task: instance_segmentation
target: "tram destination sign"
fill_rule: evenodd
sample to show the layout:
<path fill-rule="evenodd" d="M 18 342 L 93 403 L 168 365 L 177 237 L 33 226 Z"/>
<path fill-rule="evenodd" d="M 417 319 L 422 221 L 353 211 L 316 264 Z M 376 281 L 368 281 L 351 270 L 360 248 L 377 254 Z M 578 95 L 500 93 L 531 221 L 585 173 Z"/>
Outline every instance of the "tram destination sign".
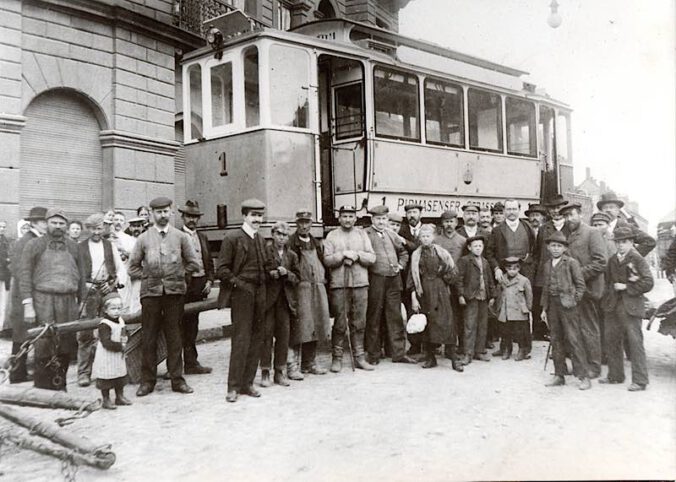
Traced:
<path fill-rule="evenodd" d="M 469 204 L 475 205 L 481 209 L 489 209 L 498 202 L 505 202 L 504 198 L 492 197 L 434 196 L 427 195 L 423 196 L 406 194 L 388 193 L 370 193 L 368 206 L 369 208 L 380 204 L 388 206 L 390 210 L 401 214 L 405 213 L 404 207 L 409 204 L 417 203 L 423 206 L 423 216 L 428 217 L 438 217 L 445 211 L 451 209 L 455 209 L 460 215 L 462 206 Z M 523 214 L 528 207 L 528 203 L 533 203 L 538 201 L 532 197 L 527 199 L 518 199 L 521 205 L 521 214 Z"/>

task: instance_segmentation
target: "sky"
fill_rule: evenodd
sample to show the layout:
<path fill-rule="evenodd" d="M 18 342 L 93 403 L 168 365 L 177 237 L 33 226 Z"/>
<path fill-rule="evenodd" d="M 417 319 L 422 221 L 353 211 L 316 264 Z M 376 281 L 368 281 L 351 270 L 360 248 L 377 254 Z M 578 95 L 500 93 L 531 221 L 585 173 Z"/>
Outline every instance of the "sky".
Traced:
<path fill-rule="evenodd" d="M 649 220 L 653 231 L 657 222 L 676 207 L 676 17 L 675 0 L 558 0 L 562 24 L 555 30 L 547 24 L 550 0 L 412 0 L 400 13 L 400 34 L 429 41 L 451 49 L 529 72 L 523 79 L 545 89 L 551 96 L 573 106 L 572 137 L 576 185 L 584 179 L 586 166 L 590 168 L 592 176 L 639 203 L 640 213 Z"/>

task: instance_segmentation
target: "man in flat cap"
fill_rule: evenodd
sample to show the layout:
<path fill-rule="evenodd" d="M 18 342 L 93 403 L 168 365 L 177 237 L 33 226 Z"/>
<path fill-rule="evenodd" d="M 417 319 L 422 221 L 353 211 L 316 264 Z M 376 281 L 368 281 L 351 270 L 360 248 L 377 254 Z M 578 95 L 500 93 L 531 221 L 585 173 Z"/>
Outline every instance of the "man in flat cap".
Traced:
<path fill-rule="evenodd" d="M 464 224 L 456 229 L 456 232 L 466 239 L 468 239 L 472 237 L 481 236 L 487 239 L 490 239 L 490 231 L 484 229 L 479 226 L 479 207 L 473 204 L 465 204 L 462 208 Z M 470 252 L 466 249 L 463 254 L 467 254 Z M 486 256 L 487 252 L 483 255 Z"/>
<path fill-rule="evenodd" d="M 583 297 L 578 306 L 582 339 L 586 354 L 590 378 L 596 378 L 600 375 L 602 358 L 598 303 L 603 295 L 605 286 L 604 277 L 607 261 L 606 245 L 600 232 L 582 221 L 582 212 L 581 205 L 577 203 L 568 203 L 560 211 L 566 218 L 570 233 L 568 237 L 568 254 L 579 262 L 586 284 L 586 290 Z"/>
<path fill-rule="evenodd" d="M 628 227 L 632 230 L 636 249 L 641 255 L 645 257 L 656 247 L 656 240 L 646 233 L 640 230 L 634 218 L 624 209 L 624 202 L 618 198 L 614 192 L 609 192 L 601 195 L 600 199 L 597 203 L 597 208 L 610 216 L 609 230 L 612 234 L 617 227 Z"/>
<path fill-rule="evenodd" d="M 404 240 L 404 244 L 409 256 L 420 244 L 419 235 L 422 224 L 421 220 L 422 210 L 422 205 L 416 202 L 412 202 L 404 206 L 406 219 L 402 222 L 398 233 Z M 408 352 L 408 355 L 423 356 L 422 341 L 422 334 L 409 334 L 408 338 L 411 346 Z M 408 316 L 410 317 L 413 313 L 411 306 L 411 297 L 409 291 L 404 290 L 403 297 L 403 302 Z M 408 268 L 402 273 L 404 287 L 408 276 Z"/>
<path fill-rule="evenodd" d="M 260 393 L 253 385 L 260 358 L 265 320 L 266 294 L 266 285 L 270 264 L 267 258 L 264 239 L 258 231 L 263 221 L 265 206 L 261 200 L 249 199 L 242 202 L 241 209 L 243 223 L 240 229 L 228 231 L 223 239 L 217 263 L 216 275 L 221 281 L 219 296 L 219 308 L 231 307 L 231 314 L 233 330 L 228 376 L 226 402 L 236 402 L 240 393 L 253 397 L 261 397 Z"/>
<path fill-rule="evenodd" d="M 188 235 L 172 226 L 170 220 L 172 213 L 172 200 L 166 197 L 157 197 L 150 202 L 151 215 L 155 224 L 138 237 L 129 264 L 129 274 L 132 279 L 141 279 L 140 295 L 142 308 L 142 341 L 143 353 L 141 383 L 136 396 L 145 396 L 154 391 L 157 375 L 157 340 L 160 330 L 164 332 L 167 348 L 167 363 L 172 390 L 179 393 L 193 393 L 183 377 L 181 322 L 183 317 L 186 288 L 186 274 L 196 271 L 199 265 L 196 253 Z"/>
<path fill-rule="evenodd" d="M 24 310 L 20 288 L 21 258 L 26 245 L 32 240 L 43 236 L 47 230 L 47 222 L 45 218 L 47 209 L 43 207 L 33 207 L 25 219 L 30 223 L 29 231 L 16 241 L 11 249 L 9 266 L 12 276 L 10 291 L 10 304 L 9 317 L 12 328 L 12 355 L 18 354 L 22 344 L 25 340 L 27 325 L 24 320 Z M 28 380 L 26 362 L 27 356 L 18 357 L 16 367 L 10 374 L 10 383 L 20 383 Z"/>
<path fill-rule="evenodd" d="M 183 222 L 182 229 L 189 237 L 197 256 L 198 269 L 190 274 L 184 302 L 189 303 L 206 299 L 210 292 L 214 281 L 214 268 L 208 241 L 206 235 L 197 231 L 197 226 L 203 214 L 200 209 L 198 201 L 188 200 L 183 208 L 178 208 Z M 183 356 L 185 374 L 207 374 L 212 372 L 211 367 L 203 366 L 199 363 L 196 345 L 196 338 L 198 333 L 199 313 L 184 315 L 182 326 Z"/>
<path fill-rule="evenodd" d="M 117 248 L 109 240 L 103 239 L 104 227 L 104 218 L 102 213 L 96 213 L 89 216 L 84 223 L 90 238 L 80 242 L 78 246 L 80 259 L 83 265 L 86 284 L 86 291 L 83 311 L 86 318 L 100 317 L 103 306 L 103 299 L 107 294 L 117 291 L 117 286 L 124 284 L 123 280 L 126 276 L 126 271 Z M 98 341 L 93 330 L 82 330 L 77 332 L 78 352 L 78 385 L 83 386 L 89 386 L 91 382 L 92 365 Z"/>
<path fill-rule="evenodd" d="M 40 323 L 54 322 L 59 323 L 78 319 L 78 302 L 82 302 L 86 297 L 85 270 L 79 255 L 78 245 L 66 235 L 68 219 L 62 210 L 51 208 L 46 213 L 47 235 L 29 241 L 22 253 L 20 283 L 25 320 L 30 323 L 36 321 Z M 55 336 L 44 336 L 35 345 L 35 370 L 34 381 L 35 387 L 56 390 L 66 390 L 66 376 L 71 353 L 77 344 L 75 334 L 63 334 Z"/>
<path fill-rule="evenodd" d="M 360 369 L 371 370 L 375 368 L 365 360 L 364 347 L 364 335 L 368 298 L 368 269 L 377 259 L 369 238 L 363 229 L 355 227 L 356 211 L 353 206 L 342 206 L 339 212 L 340 228 L 330 231 L 325 240 L 324 263 L 330 271 L 330 304 L 335 318 L 332 334 L 333 355 L 331 371 L 335 373 L 340 372 L 342 367 L 344 337 L 349 325 L 350 340 L 355 364 Z"/>
<path fill-rule="evenodd" d="M 316 360 L 317 344 L 328 341 L 331 335 L 331 328 L 328 297 L 326 290 L 326 275 L 325 268 L 322 262 L 324 254 L 322 243 L 313 236 L 311 232 L 313 217 L 309 209 L 300 208 L 295 214 L 297 230 L 289 237 L 288 248 L 296 254 L 298 258 L 300 276 L 297 288 L 297 315 L 291 322 L 289 350 L 287 365 L 287 376 L 292 380 L 303 380 L 304 374 L 323 375 L 327 373 L 327 369 L 318 364 Z"/>
<path fill-rule="evenodd" d="M 375 252 L 375 263 L 368 267 L 369 275 L 368 304 L 366 319 L 365 340 L 368 363 L 373 364 L 378 364 L 380 360 L 382 341 L 381 322 L 384 315 L 389 345 L 391 350 L 393 363 L 416 363 L 406 355 L 406 340 L 405 323 L 401 314 L 401 307 L 403 285 L 400 273 L 405 270 L 409 259 L 409 255 L 399 236 L 388 228 L 388 218 L 389 210 L 387 206 L 379 205 L 370 209 L 372 225 L 365 230 Z"/>

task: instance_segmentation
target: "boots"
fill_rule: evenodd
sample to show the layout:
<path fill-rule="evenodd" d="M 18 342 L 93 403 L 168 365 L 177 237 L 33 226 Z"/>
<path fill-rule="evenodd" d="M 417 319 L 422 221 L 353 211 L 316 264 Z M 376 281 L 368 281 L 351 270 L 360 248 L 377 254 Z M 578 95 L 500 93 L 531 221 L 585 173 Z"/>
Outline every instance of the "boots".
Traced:
<path fill-rule="evenodd" d="M 270 370 L 268 369 L 262 369 L 260 386 L 263 387 L 268 387 L 272 386 L 272 382 L 270 378 Z"/>
<path fill-rule="evenodd" d="M 367 362 L 365 358 L 365 355 L 362 354 L 355 357 L 355 364 L 356 368 L 357 368 L 368 371 L 373 371 L 375 368 L 375 366 Z"/>
<path fill-rule="evenodd" d="M 588 378 L 585 377 L 580 379 L 580 383 L 578 387 L 579 390 L 586 390 L 591 389 L 591 383 L 589 378 Z"/>
<path fill-rule="evenodd" d="M 447 345 L 446 347 L 448 352 L 447 356 L 451 361 L 453 370 L 459 372 L 463 372 L 464 370 L 463 366 L 458 357 L 455 345 Z"/>
<path fill-rule="evenodd" d="M 124 406 L 132 405 L 132 402 L 124 396 L 124 389 L 122 388 L 116 388 L 115 391 L 116 397 L 115 401 L 115 405 Z"/>
<path fill-rule="evenodd" d="M 300 355 L 300 346 L 296 347 L 290 347 L 288 352 L 287 371 L 287 377 L 291 380 L 300 381 L 304 379 L 304 377 L 299 369 Z"/>
<path fill-rule="evenodd" d="M 338 373 L 342 370 L 343 348 L 342 346 L 333 346 L 333 352 L 332 363 L 330 369 L 330 371 L 334 373 Z"/>
<path fill-rule="evenodd" d="M 523 348 L 519 348 L 519 350 L 515 358 L 515 361 L 522 361 L 526 359 L 527 355 L 527 351 Z"/>
<path fill-rule="evenodd" d="M 367 371 L 373 371 L 376 367 L 365 360 L 364 344 L 363 342 L 364 338 L 363 331 L 362 333 L 354 333 L 352 343 L 354 352 L 355 362 L 355 367 Z"/>
<path fill-rule="evenodd" d="M 565 385 L 565 379 L 564 377 L 559 375 L 555 375 L 553 379 L 544 386 L 551 387 L 561 386 Z"/>
<path fill-rule="evenodd" d="M 102 390 L 102 408 L 106 409 L 113 410 L 117 408 L 110 398 L 109 394 L 109 390 Z"/>
<path fill-rule="evenodd" d="M 435 354 L 435 347 L 431 344 L 425 344 L 425 352 L 426 358 L 421 368 L 432 368 L 437 366 L 437 362 Z"/>
<path fill-rule="evenodd" d="M 274 377 L 274 383 L 283 386 L 290 386 L 290 384 L 285 375 L 283 371 L 284 370 L 275 370 Z"/>

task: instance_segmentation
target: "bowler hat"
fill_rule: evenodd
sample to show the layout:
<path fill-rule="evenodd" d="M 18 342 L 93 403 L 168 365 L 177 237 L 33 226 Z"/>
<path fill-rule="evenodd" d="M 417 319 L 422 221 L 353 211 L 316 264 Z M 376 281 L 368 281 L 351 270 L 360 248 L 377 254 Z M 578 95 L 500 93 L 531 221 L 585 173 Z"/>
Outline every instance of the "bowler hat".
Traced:
<path fill-rule="evenodd" d="M 419 203 L 417 203 L 413 202 L 415 203 L 410 203 L 406 205 L 405 204 L 404 210 L 407 211 L 411 210 L 412 209 L 417 209 L 422 211 L 423 210 L 423 206 Z"/>
<path fill-rule="evenodd" d="M 152 209 L 161 209 L 169 206 L 172 204 L 172 200 L 169 198 L 164 196 L 160 196 L 150 201 L 149 206 Z"/>
<path fill-rule="evenodd" d="M 511 256 L 503 259 L 503 264 L 506 266 L 516 264 L 520 264 L 522 260 L 519 257 L 515 256 Z"/>
<path fill-rule="evenodd" d="M 548 199 L 544 202 L 544 206 L 545 206 L 549 208 L 553 208 L 567 204 L 568 204 L 568 201 L 560 194 L 558 194 Z"/>
<path fill-rule="evenodd" d="M 525 215 L 528 216 L 532 213 L 540 213 L 544 215 L 548 214 L 547 213 L 546 209 L 541 205 L 536 203 L 530 203 L 528 208 L 525 212 Z"/>
<path fill-rule="evenodd" d="M 312 214 L 309 209 L 302 208 L 297 211 L 295 215 L 296 221 L 305 220 L 307 220 L 312 221 L 313 217 L 312 218 Z"/>
<path fill-rule="evenodd" d="M 356 210 L 354 206 L 348 205 L 344 205 L 339 208 L 339 214 L 348 213 L 356 213 Z"/>
<path fill-rule="evenodd" d="M 31 221 L 45 220 L 46 218 L 47 208 L 37 206 L 39 207 L 34 207 L 30 209 L 29 215 L 25 218 L 26 220 Z"/>
<path fill-rule="evenodd" d="M 630 227 L 624 226 L 619 226 L 614 229 L 613 234 L 613 239 L 616 241 L 632 239 L 635 239 L 636 235 Z"/>
<path fill-rule="evenodd" d="M 479 207 L 473 204 L 464 204 L 466 205 L 462 206 L 462 210 L 463 212 L 468 211 L 474 211 L 479 212 Z"/>
<path fill-rule="evenodd" d="M 503 203 L 499 202 L 497 202 L 491 207 L 491 211 L 492 213 L 499 212 L 504 212 L 504 207 Z"/>
<path fill-rule="evenodd" d="M 265 208 L 265 204 L 261 201 L 257 199 L 253 198 L 245 200 L 244 200 L 241 205 L 241 209 L 244 210 L 264 210 Z"/>
<path fill-rule="evenodd" d="M 556 231 L 553 233 L 545 240 L 546 244 L 549 244 L 553 242 L 556 242 L 567 246 L 569 244 L 568 241 L 563 233 L 559 231 Z"/>
<path fill-rule="evenodd" d="M 601 221 L 609 224 L 611 221 L 611 217 L 607 214 L 604 212 L 595 212 L 591 217 L 591 218 L 590 222 L 593 223 L 597 221 Z"/>
<path fill-rule="evenodd" d="M 184 207 L 177 210 L 181 213 L 193 216 L 201 216 L 204 214 L 200 210 L 198 201 L 194 200 L 187 200 Z"/>
<path fill-rule="evenodd" d="M 573 209 L 575 209 L 579 211 L 581 211 L 582 207 L 580 203 L 575 202 L 564 205 L 560 210 L 561 215 L 562 214 Z"/>
<path fill-rule="evenodd" d="M 597 203 L 597 207 L 600 211 L 604 205 L 610 203 L 617 204 L 621 209 L 624 205 L 624 202 L 617 197 L 616 193 L 609 191 L 609 192 L 602 194 L 601 197 Z"/>
<path fill-rule="evenodd" d="M 478 235 L 471 237 L 467 238 L 466 242 L 466 246 L 470 246 L 473 241 L 480 240 L 485 243 L 485 237 L 482 235 Z"/>
<path fill-rule="evenodd" d="M 370 209 L 370 214 L 373 216 L 383 215 L 387 215 L 389 213 L 389 209 L 387 206 L 383 205 L 377 205 Z"/>
<path fill-rule="evenodd" d="M 442 220 L 455 219 L 457 218 L 457 214 L 456 210 L 451 208 L 451 209 L 445 211 L 441 214 L 440 219 Z"/>
<path fill-rule="evenodd" d="M 59 217 L 68 222 L 68 219 L 63 210 L 59 208 L 51 208 L 49 209 L 48 209 L 46 214 L 45 219 L 49 219 L 55 217 Z"/>

